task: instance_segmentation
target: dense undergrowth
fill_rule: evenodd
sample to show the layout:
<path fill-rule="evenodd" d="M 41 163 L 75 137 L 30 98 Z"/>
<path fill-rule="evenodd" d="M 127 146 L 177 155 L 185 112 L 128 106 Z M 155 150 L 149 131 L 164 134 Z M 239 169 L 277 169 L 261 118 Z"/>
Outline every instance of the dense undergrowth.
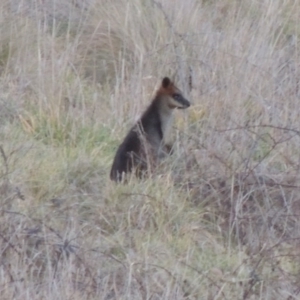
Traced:
<path fill-rule="evenodd" d="M 299 279 L 300 195 L 299 151 L 300 147 L 299 70 L 299 22 L 300 4 L 296 1 L 199 1 L 143 0 L 83 1 L 25 1 L 5 0 L 0 3 L 0 249 L 0 299 L 285 299 L 300 299 Z M 176 112 L 174 131 L 174 154 L 163 162 L 150 178 L 140 181 L 132 178 L 127 185 L 117 185 L 109 180 L 109 172 L 116 147 L 150 100 L 163 76 L 172 76 L 193 106 L 185 112 Z"/>

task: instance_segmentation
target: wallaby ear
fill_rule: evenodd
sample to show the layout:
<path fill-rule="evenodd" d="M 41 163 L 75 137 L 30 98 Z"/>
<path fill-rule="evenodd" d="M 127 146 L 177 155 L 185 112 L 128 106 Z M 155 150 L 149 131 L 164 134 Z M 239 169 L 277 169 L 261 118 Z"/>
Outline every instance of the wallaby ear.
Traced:
<path fill-rule="evenodd" d="M 163 78 L 162 83 L 162 87 L 164 88 L 168 88 L 170 86 L 171 82 L 171 81 L 168 77 L 164 77 L 166 78 Z"/>

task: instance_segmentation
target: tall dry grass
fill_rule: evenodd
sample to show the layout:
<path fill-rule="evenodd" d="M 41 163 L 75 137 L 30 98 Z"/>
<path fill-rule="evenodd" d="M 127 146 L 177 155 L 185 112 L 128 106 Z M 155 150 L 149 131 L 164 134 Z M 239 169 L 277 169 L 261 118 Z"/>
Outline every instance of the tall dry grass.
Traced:
<path fill-rule="evenodd" d="M 299 142 L 300 127 L 299 90 L 299 21 L 300 4 L 296 1 L 243 1 L 231 0 L 219 1 L 173 0 L 51 1 L 3 0 L 0 5 L 0 227 L 0 294 L 2 299 L 300 299 L 299 283 Z M 174 128 L 174 154 L 165 161 L 151 178 L 140 182 L 133 177 L 128 185 L 115 185 L 107 179 L 115 148 L 150 100 L 162 77 L 171 75 L 194 105 L 186 113 L 176 112 L 176 124 Z"/>

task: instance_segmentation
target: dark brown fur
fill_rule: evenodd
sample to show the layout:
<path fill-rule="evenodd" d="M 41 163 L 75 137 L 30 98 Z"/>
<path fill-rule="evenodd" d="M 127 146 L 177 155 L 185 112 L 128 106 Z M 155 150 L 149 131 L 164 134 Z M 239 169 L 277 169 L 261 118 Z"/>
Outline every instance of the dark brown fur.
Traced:
<path fill-rule="evenodd" d="M 163 79 L 162 84 L 151 104 L 143 114 L 139 121 L 133 126 L 117 150 L 111 170 L 110 175 L 111 180 L 117 181 L 121 181 L 123 173 L 130 173 L 135 169 L 139 177 L 149 166 L 149 161 L 156 160 L 159 151 L 163 145 L 163 141 L 166 137 L 164 135 L 168 124 L 163 124 L 163 122 L 169 122 L 173 108 L 187 108 L 190 104 L 181 94 L 181 93 L 170 80 L 168 77 Z"/>

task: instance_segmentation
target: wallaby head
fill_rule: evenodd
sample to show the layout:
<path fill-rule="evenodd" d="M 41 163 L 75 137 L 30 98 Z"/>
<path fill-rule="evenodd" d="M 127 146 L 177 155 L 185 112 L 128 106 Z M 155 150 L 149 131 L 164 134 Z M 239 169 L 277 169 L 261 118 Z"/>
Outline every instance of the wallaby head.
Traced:
<path fill-rule="evenodd" d="M 163 98 L 166 102 L 168 108 L 173 109 L 175 108 L 182 109 L 188 108 L 190 106 L 190 102 L 186 99 L 183 97 L 182 93 L 168 77 L 164 77 L 162 81 L 160 89 L 157 92 L 157 96 Z"/>

